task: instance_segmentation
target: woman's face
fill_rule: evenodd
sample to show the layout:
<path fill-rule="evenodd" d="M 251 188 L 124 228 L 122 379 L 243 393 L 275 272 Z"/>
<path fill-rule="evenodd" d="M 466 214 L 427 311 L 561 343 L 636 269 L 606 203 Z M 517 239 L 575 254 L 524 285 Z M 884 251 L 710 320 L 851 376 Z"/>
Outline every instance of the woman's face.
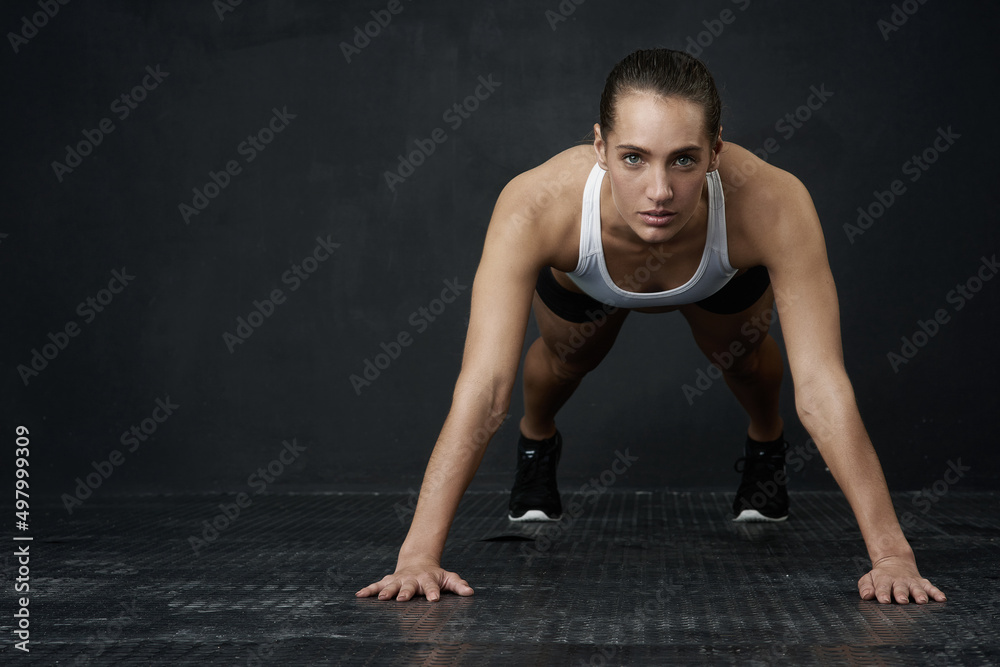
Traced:
<path fill-rule="evenodd" d="M 713 147 L 706 133 L 703 108 L 696 103 L 675 97 L 664 98 L 651 93 L 630 93 L 617 100 L 617 117 L 613 130 L 602 136 L 599 125 L 595 125 L 595 146 L 600 166 L 609 172 L 614 203 L 622 220 L 645 243 L 662 243 L 672 240 L 692 218 L 699 208 L 707 172 L 717 169 L 722 145 L 721 137 Z"/>

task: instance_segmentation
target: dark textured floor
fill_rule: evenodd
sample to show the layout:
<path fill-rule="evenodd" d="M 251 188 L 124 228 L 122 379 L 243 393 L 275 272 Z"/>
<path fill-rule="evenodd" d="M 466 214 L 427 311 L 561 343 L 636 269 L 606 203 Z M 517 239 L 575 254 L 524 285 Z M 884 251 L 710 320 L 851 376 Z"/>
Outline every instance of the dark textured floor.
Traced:
<path fill-rule="evenodd" d="M 390 572 L 411 514 L 406 495 L 260 495 L 217 535 L 202 532 L 234 497 L 193 496 L 93 498 L 69 517 L 61 505 L 32 509 L 30 655 L 13 649 L 11 619 L 16 562 L 5 556 L 0 663 L 14 665 L 618 665 L 808 665 L 1000 665 L 1000 513 L 1000 495 L 984 493 L 949 494 L 908 529 L 922 572 L 948 593 L 949 602 L 902 606 L 860 601 L 855 588 L 865 553 L 846 501 L 836 493 L 793 493 L 791 519 L 783 524 L 732 524 L 727 493 L 605 492 L 575 520 L 549 526 L 508 524 L 503 494 L 468 494 L 461 507 L 443 563 L 466 577 L 477 591 L 474 597 L 402 603 L 355 599 L 352 592 Z M 910 507 L 910 496 L 896 495 L 896 508 Z M 194 547 L 190 537 L 215 539 Z"/>

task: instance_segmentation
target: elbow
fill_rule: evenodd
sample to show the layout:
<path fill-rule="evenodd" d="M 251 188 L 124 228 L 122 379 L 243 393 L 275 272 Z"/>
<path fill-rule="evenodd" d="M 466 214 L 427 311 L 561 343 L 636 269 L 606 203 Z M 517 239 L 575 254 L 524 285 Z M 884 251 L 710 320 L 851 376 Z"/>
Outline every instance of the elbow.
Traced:
<path fill-rule="evenodd" d="M 804 425 L 809 421 L 822 412 L 822 408 L 825 401 L 819 392 L 817 387 L 811 386 L 806 386 L 802 387 L 796 387 L 795 394 L 795 402 L 796 412 L 799 419 Z"/>
<path fill-rule="evenodd" d="M 798 419 L 808 433 L 815 434 L 816 430 L 816 424 L 822 413 L 821 407 L 815 401 L 811 400 L 806 401 L 796 398 L 796 411 Z"/>
<path fill-rule="evenodd" d="M 795 389 L 795 403 L 797 415 L 803 426 L 816 438 L 843 421 L 845 415 L 857 409 L 854 394 L 849 381 L 845 375 L 820 382 L 816 381 L 804 383 Z"/>
<path fill-rule="evenodd" d="M 498 379 L 487 382 L 461 378 L 456 384 L 453 400 L 454 405 L 470 409 L 474 412 L 486 412 L 486 422 L 492 426 L 488 429 L 494 433 L 505 419 L 509 411 L 513 386 L 513 382 L 505 382 Z"/>
<path fill-rule="evenodd" d="M 509 392 L 505 398 L 498 398 L 489 404 L 488 415 L 486 422 L 487 429 L 492 437 L 507 418 L 509 414 L 510 403 Z"/>
<path fill-rule="evenodd" d="M 826 441 L 831 434 L 832 428 L 836 421 L 831 415 L 831 397 L 815 391 L 796 391 L 795 405 L 798 418 L 802 425 L 817 443 Z"/>

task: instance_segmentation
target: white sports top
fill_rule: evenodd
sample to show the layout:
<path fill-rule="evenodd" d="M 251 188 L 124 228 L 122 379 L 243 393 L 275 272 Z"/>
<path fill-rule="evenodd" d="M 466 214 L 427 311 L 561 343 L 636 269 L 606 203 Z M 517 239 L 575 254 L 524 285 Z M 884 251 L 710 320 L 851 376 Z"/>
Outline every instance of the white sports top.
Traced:
<path fill-rule="evenodd" d="M 709 192 L 707 234 L 706 242 L 699 266 L 690 280 L 677 288 L 660 292 L 642 293 L 626 291 L 615 285 L 610 276 L 606 265 L 601 237 L 600 194 L 605 171 L 596 163 L 586 183 L 583 198 L 579 258 L 576 269 L 566 274 L 586 294 L 603 303 L 622 308 L 636 308 L 690 304 L 706 298 L 721 289 L 738 271 L 729 264 L 725 218 L 725 203 L 720 178 L 717 171 L 707 172 Z"/>

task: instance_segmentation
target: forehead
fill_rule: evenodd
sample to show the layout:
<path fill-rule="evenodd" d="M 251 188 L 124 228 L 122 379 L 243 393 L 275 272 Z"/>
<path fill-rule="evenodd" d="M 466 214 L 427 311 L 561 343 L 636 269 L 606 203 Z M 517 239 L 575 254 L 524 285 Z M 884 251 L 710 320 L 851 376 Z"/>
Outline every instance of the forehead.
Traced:
<path fill-rule="evenodd" d="M 614 145 L 623 143 L 647 147 L 655 151 L 669 152 L 674 147 L 681 145 L 699 145 L 706 143 L 704 111 L 697 103 L 675 97 L 664 97 L 647 93 L 631 93 L 621 97 L 617 102 L 616 115 L 613 132 L 614 140 L 608 143 Z"/>

